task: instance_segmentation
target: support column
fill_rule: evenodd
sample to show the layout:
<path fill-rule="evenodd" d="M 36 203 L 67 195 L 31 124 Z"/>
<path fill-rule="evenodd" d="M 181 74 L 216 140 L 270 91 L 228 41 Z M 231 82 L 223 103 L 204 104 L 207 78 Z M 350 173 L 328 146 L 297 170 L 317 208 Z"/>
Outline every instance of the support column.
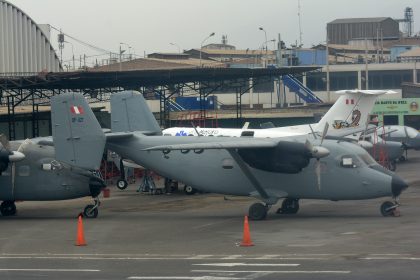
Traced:
<path fill-rule="evenodd" d="M 250 109 L 253 109 L 254 105 L 253 107 L 253 80 L 251 77 L 249 80 L 249 105 Z"/>

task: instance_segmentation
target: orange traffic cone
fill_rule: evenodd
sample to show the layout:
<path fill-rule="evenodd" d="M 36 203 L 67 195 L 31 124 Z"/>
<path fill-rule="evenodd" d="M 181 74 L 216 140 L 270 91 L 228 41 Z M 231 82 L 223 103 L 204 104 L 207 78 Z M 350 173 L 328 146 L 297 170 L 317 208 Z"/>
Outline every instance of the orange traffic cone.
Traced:
<path fill-rule="evenodd" d="M 82 219 L 82 215 L 79 215 L 78 220 L 77 238 L 75 246 L 85 246 L 87 245 L 84 237 L 83 223 Z"/>
<path fill-rule="evenodd" d="M 244 223 L 243 239 L 240 245 L 241 246 L 246 246 L 246 247 L 250 246 L 254 246 L 254 245 L 251 240 L 249 226 L 248 220 L 248 216 L 245 216 Z"/>

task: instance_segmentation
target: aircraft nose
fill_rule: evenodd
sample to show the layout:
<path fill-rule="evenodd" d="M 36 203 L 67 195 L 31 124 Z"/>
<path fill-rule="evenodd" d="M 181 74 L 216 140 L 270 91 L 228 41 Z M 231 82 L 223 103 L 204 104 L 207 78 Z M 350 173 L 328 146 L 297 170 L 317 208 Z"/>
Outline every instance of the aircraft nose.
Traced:
<path fill-rule="evenodd" d="M 391 184 L 392 188 L 392 192 L 395 197 L 398 197 L 401 193 L 401 192 L 407 188 L 408 188 L 408 184 L 402 179 L 398 176 L 394 174 L 392 177 L 392 180 Z"/>

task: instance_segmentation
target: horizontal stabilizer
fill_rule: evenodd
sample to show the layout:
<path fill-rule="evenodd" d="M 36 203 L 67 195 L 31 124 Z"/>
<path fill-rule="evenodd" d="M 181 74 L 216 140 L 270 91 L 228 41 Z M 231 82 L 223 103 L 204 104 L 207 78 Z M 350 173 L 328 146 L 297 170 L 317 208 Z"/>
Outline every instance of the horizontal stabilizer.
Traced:
<path fill-rule="evenodd" d="M 161 130 L 153 114 L 150 110 L 142 94 L 135 91 L 123 91 L 111 95 L 111 128 L 112 132 L 123 132 L 146 131 L 153 135 L 161 135 Z"/>
<path fill-rule="evenodd" d="M 82 168 L 89 169 L 99 169 L 105 145 L 105 136 L 96 118 L 83 95 L 75 93 L 66 93 L 52 97 L 51 102 L 51 112 L 53 139 L 56 152 L 56 159 L 65 163 Z"/>

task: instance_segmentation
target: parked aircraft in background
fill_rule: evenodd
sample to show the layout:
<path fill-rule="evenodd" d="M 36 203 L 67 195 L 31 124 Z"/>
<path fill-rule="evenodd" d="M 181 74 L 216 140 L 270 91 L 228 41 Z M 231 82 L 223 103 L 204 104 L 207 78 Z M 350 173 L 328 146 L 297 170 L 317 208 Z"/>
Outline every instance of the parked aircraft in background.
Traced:
<path fill-rule="evenodd" d="M 315 139 L 315 135 L 305 135 L 289 137 L 260 139 L 254 138 L 208 137 L 183 137 L 161 136 L 161 130 L 142 95 L 136 92 L 122 92 L 111 95 L 112 121 L 112 133 L 107 136 L 107 147 L 121 156 L 131 160 L 164 176 L 181 181 L 200 190 L 216 193 L 245 196 L 255 196 L 263 202 L 253 204 L 249 209 L 249 217 L 256 220 L 265 219 L 268 210 L 281 199 L 285 198 L 278 213 L 297 213 L 300 199 L 356 200 L 390 196 L 394 197 L 394 202 L 384 202 L 381 206 L 382 215 L 391 215 L 398 206 L 398 198 L 403 190 L 409 186 L 400 177 L 378 165 L 365 150 L 358 146 L 348 142 L 324 139 L 325 134 Z M 86 101 L 81 94 L 65 94 L 54 97 L 61 102 L 74 102 L 85 107 Z M 69 125 L 69 110 L 58 111 L 53 105 L 52 110 L 60 114 L 62 126 Z M 69 132 L 65 137 L 73 134 Z M 74 142 L 78 140 L 69 138 Z"/>
<path fill-rule="evenodd" d="M 19 141 L 13 141 L 9 142 L 3 137 L 1 143 L 1 151 L 0 164 L 1 168 L 0 185 L 0 200 L 4 201 L 0 204 L 0 211 L 3 216 L 8 216 L 15 215 L 17 211 L 15 201 L 41 201 L 64 200 L 78 198 L 88 196 L 97 197 L 104 186 L 104 181 L 89 169 L 98 169 L 98 164 L 97 157 L 90 158 L 80 166 L 76 163 L 72 166 L 59 161 L 56 156 L 60 151 L 55 149 L 52 145 L 51 140 L 44 140 L 47 138 L 31 139 Z M 86 217 L 96 217 L 98 213 L 97 207 L 99 202 L 94 205 L 89 205 L 83 210 Z M 70 153 L 71 147 L 59 147 L 58 149 L 64 148 Z M 79 145 L 84 145 L 83 140 Z"/>
<path fill-rule="evenodd" d="M 328 136 L 337 140 L 341 140 L 350 141 L 358 144 L 366 149 L 374 156 L 377 161 L 382 162 L 393 171 L 396 169 L 396 160 L 400 158 L 403 152 L 401 143 L 388 141 L 384 141 L 380 138 L 376 138 L 372 135 L 360 140 L 356 137 L 351 136 L 353 133 L 359 135 L 367 129 L 366 123 L 377 98 L 382 95 L 396 94 L 392 91 L 378 90 L 346 90 L 336 92 L 341 95 L 335 103 L 320 121 L 321 122 L 309 125 L 303 125 L 280 127 L 274 127 L 262 129 L 249 129 L 245 127 L 241 129 L 213 128 L 174 127 L 163 130 L 163 135 L 180 136 L 200 135 L 205 136 L 219 136 L 269 138 L 303 135 L 308 135 L 312 130 L 320 132 L 327 122 L 334 125 L 328 132 Z"/>
<path fill-rule="evenodd" d="M 414 149 L 415 150 L 420 150 L 420 132 L 415 129 L 411 127 L 405 126 L 392 125 L 388 126 L 384 126 L 383 129 L 379 129 L 377 133 L 381 137 L 387 141 L 395 141 L 403 143 L 404 150 Z M 400 160 L 404 160 L 407 158 L 403 156 Z"/>
<path fill-rule="evenodd" d="M 8 141 L 4 137 L 0 137 L 1 146 L 0 155 L 0 198 L 3 202 L 0 206 L 0 211 L 3 216 L 16 215 L 16 208 L 15 201 L 41 201 L 64 200 L 90 196 L 94 198 L 95 203 L 86 206 L 83 212 L 86 217 L 93 218 L 97 217 L 99 202 L 98 195 L 105 186 L 104 182 L 95 170 L 99 169 L 100 164 L 105 144 L 105 136 L 97 134 L 97 130 L 102 131 L 89 107 L 78 107 L 69 103 L 58 104 L 53 101 L 54 107 L 63 110 L 68 110 L 69 123 L 65 126 L 56 121 L 55 113 L 52 114 L 53 132 L 53 140 L 49 137 L 29 139 L 20 141 Z M 68 137 L 65 131 L 71 131 L 72 135 Z M 67 160 L 65 164 L 62 160 L 63 156 Z M 62 111 L 61 114 L 66 114 Z"/>

